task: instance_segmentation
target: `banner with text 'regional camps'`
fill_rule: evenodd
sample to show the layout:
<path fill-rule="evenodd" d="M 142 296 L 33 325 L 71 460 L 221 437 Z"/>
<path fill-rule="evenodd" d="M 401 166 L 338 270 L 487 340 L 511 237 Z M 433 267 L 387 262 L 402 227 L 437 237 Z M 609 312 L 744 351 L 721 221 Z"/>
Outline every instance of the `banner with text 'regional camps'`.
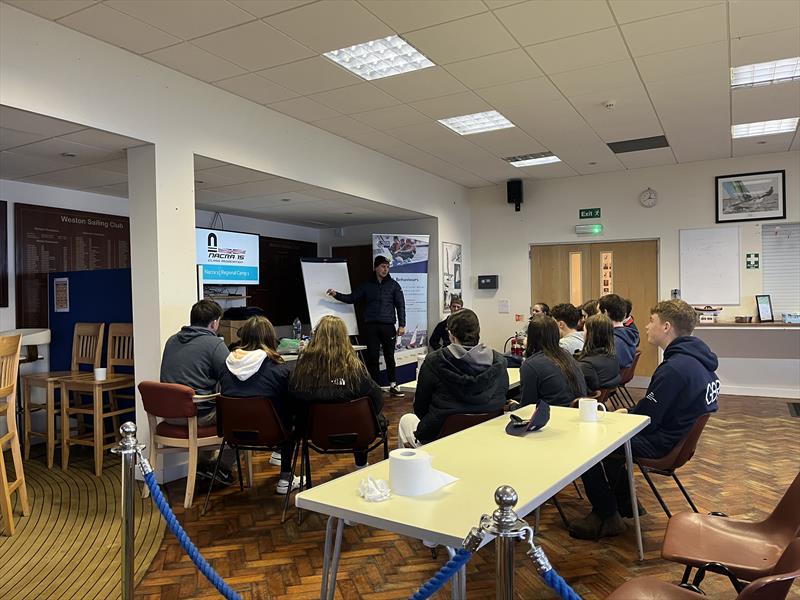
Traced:
<path fill-rule="evenodd" d="M 427 287 L 429 256 L 429 235 L 409 234 L 373 234 L 373 258 L 384 255 L 390 262 L 390 274 L 402 287 L 405 299 L 406 315 L 406 333 L 397 339 L 397 350 L 423 348 L 427 346 Z"/>

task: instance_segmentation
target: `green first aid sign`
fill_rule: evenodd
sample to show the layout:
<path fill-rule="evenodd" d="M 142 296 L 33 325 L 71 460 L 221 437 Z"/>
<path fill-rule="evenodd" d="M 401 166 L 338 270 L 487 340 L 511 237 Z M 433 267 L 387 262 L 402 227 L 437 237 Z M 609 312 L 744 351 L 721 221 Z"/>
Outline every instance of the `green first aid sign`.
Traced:
<path fill-rule="evenodd" d="M 579 219 L 588 219 L 601 218 L 601 208 L 585 208 L 583 209 L 579 209 Z"/>

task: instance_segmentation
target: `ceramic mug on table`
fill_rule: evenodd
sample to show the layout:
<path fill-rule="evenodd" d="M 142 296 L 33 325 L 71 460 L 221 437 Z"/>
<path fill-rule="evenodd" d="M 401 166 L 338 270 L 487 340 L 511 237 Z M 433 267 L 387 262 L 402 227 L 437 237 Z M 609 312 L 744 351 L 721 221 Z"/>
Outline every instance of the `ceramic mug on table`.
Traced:
<path fill-rule="evenodd" d="M 105 368 L 95 368 L 94 371 L 94 379 L 97 381 L 105 381 L 107 378 L 107 369 Z"/>
<path fill-rule="evenodd" d="M 598 422 L 601 418 L 600 411 L 606 412 L 607 410 L 604 404 L 600 403 L 595 399 L 589 398 L 580 398 L 578 404 L 580 419 L 583 422 Z"/>

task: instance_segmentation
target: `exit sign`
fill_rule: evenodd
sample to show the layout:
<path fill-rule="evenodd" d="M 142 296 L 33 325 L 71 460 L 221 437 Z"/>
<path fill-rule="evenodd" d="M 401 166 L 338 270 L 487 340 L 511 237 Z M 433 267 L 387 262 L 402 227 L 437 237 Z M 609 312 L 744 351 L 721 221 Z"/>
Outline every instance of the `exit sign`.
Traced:
<path fill-rule="evenodd" d="M 583 209 L 579 209 L 579 219 L 588 219 L 601 218 L 601 208 L 585 208 Z"/>

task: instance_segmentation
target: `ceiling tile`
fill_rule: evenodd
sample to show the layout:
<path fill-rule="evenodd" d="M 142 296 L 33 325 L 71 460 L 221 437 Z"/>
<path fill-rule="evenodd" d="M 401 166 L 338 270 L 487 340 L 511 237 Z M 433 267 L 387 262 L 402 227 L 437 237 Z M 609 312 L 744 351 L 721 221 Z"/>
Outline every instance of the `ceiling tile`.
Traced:
<path fill-rule="evenodd" d="M 487 7 L 479 0 L 460 0 L 456 2 L 449 0 L 362 0 L 362 4 L 371 12 L 396 31 L 402 33 L 435 25 L 487 11 Z"/>
<path fill-rule="evenodd" d="M 517 48 L 517 44 L 500 23 L 491 13 L 483 13 L 452 22 L 435 26 L 407 34 L 405 39 L 435 63 L 441 65 Z"/>
<path fill-rule="evenodd" d="M 206 178 L 214 176 L 223 178 L 235 183 L 241 183 L 258 182 L 276 178 L 273 175 L 259 171 L 223 162 L 223 166 L 217 167 L 203 172 L 203 177 Z"/>
<path fill-rule="evenodd" d="M 508 6 L 520 3 L 527 0 L 484 0 L 485 4 L 492 10 L 494 10 Z"/>
<path fill-rule="evenodd" d="M 372 127 L 380 130 L 427 122 L 429 118 L 407 105 L 400 105 L 376 110 L 353 114 L 352 117 Z"/>
<path fill-rule="evenodd" d="M 440 119 L 477 113 L 491 110 L 492 108 L 488 103 L 473 92 L 463 92 L 463 93 L 420 101 L 411 103 L 411 106 L 433 119 Z"/>
<path fill-rule="evenodd" d="M 793 28 L 780 31 L 731 39 L 731 66 L 738 66 L 800 56 L 800 28 Z"/>
<path fill-rule="evenodd" d="M 297 119 L 308 122 L 339 116 L 340 113 L 306 97 L 297 98 L 272 104 L 268 107 Z"/>
<path fill-rule="evenodd" d="M 127 182 L 85 189 L 86 192 L 108 195 L 126 198 L 128 197 L 128 186 Z"/>
<path fill-rule="evenodd" d="M 593 0 L 572 0 L 567 8 L 563 3 L 546 0 L 534 0 L 497 10 L 495 14 L 514 36 L 521 45 L 525 46 L 566 37 L 595 30 L 611 27 L 615 25 L 612 15 L 606 3 Z"/>
<path fill-rule="evenodd" d="M 88 8 L 60 19 L 59 23 L 99 39 L 139 54 L 150 52 L 180 42 L 180 39 L 118 11 L 101 4 L 97 4 Z"/>
<path fill-rule="evenodd" d="M 212 205 L 212 206 L 217 203 L 233 199 L 233 196 L 219 193 L 219 192 L 210 190 L 196 189 L 195 192 L 195 201 L 197 207 L 201 207 L 201 204 Z"/>
<path fill-rule="evenodd" d="M 546 179 L 567 177 L 579 174 L 567 164 L 563 162 L 559 163 L 554 163 L 527 167 L 523 167 L 518 169 L 522 177 L 529 179 Z"/>
<path fill-rule="evenodd" d="M 312 2 L 315 0 L 229 0 L 234 4 L 247 11 L 255 16 L 260 18 L 295 8 Z"/>
<path fill-rule="evenodd" d="M 86 129 L 86 127 L 69 122 L 26 111 L 13 108 L 8 106 L 0 105 L 0 127 L 35 134 L 40 134 L 42 138 L 49 137 L 54 137 L 81 130 Z"/>
<path fill-rule="evenodd" d="M 453 63 L 447 65 L 446 69 L 465 85 L 473 89 L 503 84 L 543 76 L 542 72 L 524 50 L 520 49 L 513 50 Z"/>
<path fill-rule="evenodd" d="M 646 84 L 652 82 L 711 73 L 727 73 L 729 68 L 728 45 L 726 41 L 707 44 L 639 57 L 635 60 L 642 78 Z"/>
<path fill-rule="evenodd" d="M 121 152 L 76 143 L 59 137 L 40 141 L 28 145 L 15 148 L 14 152 L 19 155 L 30 156 L 46 160 L 63 161 L 63 168 L 88 164 L 120 157 Z M 75 157 L 66 157 L 62 154 L 75 154 Z"/>
<path fill-rule="evenodd" d="M 658 148 L 620 154 L 618 156 L 619 160 L 624 164 L 626 168 L 630 169 L 676 164 L 675 158 L 671 148 Z"/>
<path fill-rule="evenodd" d="M 527 47 L 525 49 L 545 73 L 552 74 L 628 59 L 629 55 L 618 29 L 614 27 Z"/>
<path fill-rule="evenodd" d="M 263 22 L 252 22 L 194 40 L 193 44 L 251 71 L 263 69 L 312 56 L 314 53 Z"/>
<path fill-rule="evenodd" d="M 622 24 L 694 9 L 715 4 L 722 4 L 721 0 L 649 0 L 645 1 L 639 0 L 610 0 L 611 7 L 618 22 Z"/>
<path fill-rule="evenodd" d="M 800 151 L 800 133 L 796 133 L 794 139 L 794 140 L 790 148 L 791 151 Z"/>
<path fill-rule="evenodd" d="M 196 171 L 208 169 L 213 168 L 219 166 L 224 166 L 228 164 L 217 160 L 200 155 L 194 154 L 194 165 Z"/>
<path fill-rule="evenodd" d="M 4 150 L 25 144 L 28 144 L 42 139 L 42 135 L 5 128 L 0 128 L 0 150 Z"/>
<path fill-rule="evenodd" d="M 532 79 L 479 89 L 475 91 L 499 111 L 502 112 L 508 107 L 526 106 L 529 111 L 531 106 L 535 106 L 540 102 L 555 98 L 560 98 L 561 94 L 555 86 L 545 77 Z"/>
<path fill-rule="evenodd" d="M 482 187 L 492 184 L 491 182 L 468 171 L 410 145 L 399 142 L 397 147 L 390 151 L 384 149 L 384 153 L 410 165 L 469 188 Z"/>
<path fill-rule="evenodd" d="M 329 119 L 325 119 L 314 122 L 314 125 L 326 130 L 339 136 L 357 143 L 370 146 L 373 141 L 377 138 L 389 138 L 386 134 L 376 130 L 364 123 L 356 120 L 348 116 L 342 116 Z"/>
<path fill-rule="evenodd" d="M 800 27 L 800 2 L 793 0 L 735 0 L 730 2 L 730 32 L 731 38 Z"/>
<path fill-rule="evenodd" d="M 795 136 L 795 132 L 790 133 L 735 139 L 733 141 L 733 156 L 746 156 L 758 154 L 785 152 L 789 150 Z"/>
<path fill-rule="evenodd" d="M 269 104 L 297 97 L 298 94 L 266 79 L 251 73 L 216 82 L 216 85 L 221 88 L 260 104 Z"/>
<path fill-rule="evenodd" d="M 32 13 L 50 20 L 54 20 L 95 4 L 99 0 L 5 0 L 5 2 Z"/>
<path fill-rule="evenodd" d="M 441 67 L 437 66 L 407 73 L 375 80 L 373 84 L 403 102 L 412 102 L 425 99 L 454 94 L 466 90 L 465 86 Z"/>
<path fill-rule="evenodd" d="M 554 153 L 557 146 L 563 146 L 565 142 L 584 143 L 588 140 L 599 142 L 598 136 L 588 125 L 567 100 L 558 98 L 537 102 L 535 111 L 531 111 L 529 106 L 523 105 L 508 108 L 504 114 L 518 127 L 522 129 Z"/>
<path fill-rule="evenodd" d="M 603 92 L 571 97 L 570 100 L 576 109 L 603 140 L 607 142 L 613 142 L 662 135 L 661 127 L 644 88 L 639 83 L 636 87 L 615 90 L 609 98 L 609 93 Z M 608 101 L 613 101 L 616 105 L 610 110 L 603 105 Z"/>
<path fill-rule="evenodd" d="M 551 78 L 553 82 L 566 97 L 606 91 L 612 92 L 620 88 L 633 87 L 640 84 L 639 76 L 632 61 L 628 60 L 620 61 L 567 72 L 554 75 Z"/>
<path fill-rule="evenodd" d="M 69 141 L 114 151 L 120 151 L 130 147 L 134 147 L 146 144 L 146 142 L 139 140 L 95 129 L 88 129 L 62 136 L 62 139 Z"/>
<path fill-rule="evenodd" d="M 52 171 L 69 167 L 62 160 L 48 159 L 43 159 L 27 155 L 18 154 L 10 151 L 0 152 L 0 178 L 14 179 L 30 175 Z"/>
<path fill-rule="evenodd" d="M 92 168 L 115 172 L 116 173 L 127 174 L 127 157 L 124 157 L 92 164 Z"/>
<path fill-rule="evenodd" d="M 106 5 L 154 26 L 166 32 L 186 40 L 238 25 L 253 20 L 253 16 L 230 3 L 223 0 L 182 0 L 178 2 L 166 2 L 162 0 L 105 0 Z"/>
<path fill-rule="evenodd" d="M 80 166 L 73 168 L 31 176 L 22 180 L 26 182 L 76 189 L 81 189 L 121 183 L 127 181 L 127 175 L 99 169 L 88 166 Z"/>
<path fill-rule="evenodd" d="M 500 158 L 547 151 L 547 149 L 518 127 L 514 127 L 501 130 L 483 133 L 469 136 L 470 141 L 480 146 Z"/>
<path fill-rule="evenodd" d="M 215 188 L 211 188 L 211 191 L 241 198 L 261 196 L 285 192 L 295 191 L 303 189 L 306 185 L 302 183 L 282 178 L 272 178 L 267 180 L 254 182 L 243 183 Z"/>
<path fill-rule="evenodd" d="M 726 14 L 725 5 L 721 4 L 646 20 L 621 26 L 622 32 L 634 57 L 642 56 L 719 41 L 727 40 Z"/>
<path fill-rule="evenodd" d="M 335 89 L 363 82 L 361 78 L 346 70 L 327 58 L 320 56 L 310 58 L 258 72 L 267 79 L 304 95 Z"/>
<path fill-rule="evenodd" d="M 245 73 L 244 69 L 230 62 L 189 43 L 174 45 L 145 55 L 149 59 L 206 82 L 211 82 Z"/>
<path fill-rule="evenodd" d="M 800 117 L 800 80 L 777 84 L 735 89 L 731 91 L 732 115 L 732 123 L 737 124 L 785 118 Z"/>
<path fill-rule="evenodd" d="M 397 100 L 388 94 L 369 83 L 364 83 L 356 85 L 320 93 L 308 97 L 313 100 L 317 101 L 343 114 L 349 114 L 382 108 L 398 104 Z"/>
<path fill-rule="evenodd" d="M 266 18 L 267 22 L 299 42 L 321 53 L 363 43 L 392 35 L 396 33 L 354 0 L 322 0 L 313 4 L 294 9 Z"/>

